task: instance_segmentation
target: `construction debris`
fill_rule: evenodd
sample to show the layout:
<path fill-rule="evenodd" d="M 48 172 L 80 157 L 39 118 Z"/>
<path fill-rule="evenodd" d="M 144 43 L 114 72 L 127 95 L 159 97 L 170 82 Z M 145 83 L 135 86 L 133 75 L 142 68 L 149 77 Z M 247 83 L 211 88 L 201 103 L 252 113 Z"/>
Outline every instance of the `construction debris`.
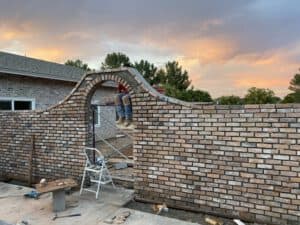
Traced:
<path fill-rule="evenodd" d="M 17 225 L 29 225 L 28 221 L 24 220 L 22 220 L 22 221 L 16 224 Z"/>
<path fill-rule="evenodd" d="M 117 217 L 115 215 L 114 217 L 104 220 L 104 223 L 111 224 L 113 223 L 115 218 Z M 1 224 L 0 223 L 0 225 L 1 225 Z"/>
<path fill-rule="evenodd" d="M 131 214 L 131 212 L 129 211 L 125 211 L 123 212 L 118 215 L 114 216 L 110 219 L 105 220 L 104 222 L 108 224 L 123 224 Z"/>
<path fill-rule="evenodd" d="M 42 186 L 46 186 L 47 184 L 47 180 L 44 178 L 40 180 L 41 187 Z"/>
<path fill-rule="evenodd" d="M 31 192 L 24 194 L 25 199 L 26 198 L 29 198 L 38 199 L 40 195 L 40 193 L 36 192 L 38 191 L 32 190 Z"/>
<path fill-rule="evenodd" d="M 156 204 L 152 205 L 152 209 L 157 215 L 161 213 L 163 211 L 167 212 L 168 211 L 168 207 L 167 207 L 166 203 L 162 203 L 164 204 Z"/>
<path fill-rule="evenodd" d="M 241 221 L 242 220 L 237 219 L 232 220 L 238 225 L 244 225 L 246 224 Z"/>
<path fill-rule="evenodd" d="M 53 216 L 52 220 L 56 220 L 57 218 L 61 218 L 72 217 L 81 216 L 81 214 L 79 213 L 72 214 L 60 216 L 57 215 L 57 212 L 54 217 Z"/>
<path fill-rule="evenodd" d="M 205 222 L 209 224 L 210 225 L 223 225 L 223 221 L 222 221 L 218 219 L 206 217 L 205 220 Z"/>

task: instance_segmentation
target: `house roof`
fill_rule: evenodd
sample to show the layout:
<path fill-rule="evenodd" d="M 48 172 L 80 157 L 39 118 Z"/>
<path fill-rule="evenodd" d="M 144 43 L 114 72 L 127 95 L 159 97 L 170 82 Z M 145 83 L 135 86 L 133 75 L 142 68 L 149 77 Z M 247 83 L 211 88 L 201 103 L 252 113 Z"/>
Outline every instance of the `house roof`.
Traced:
<path fill-rule="evenodd" d="M 59 80 L 65 81 L 78 82 L 85 72 L 85 71 L 79 68 L 51 62 L 13 54 L 0 51 L 0 72 L 3 73 L 18 75 L 34 77 L 50 79 Z"/>

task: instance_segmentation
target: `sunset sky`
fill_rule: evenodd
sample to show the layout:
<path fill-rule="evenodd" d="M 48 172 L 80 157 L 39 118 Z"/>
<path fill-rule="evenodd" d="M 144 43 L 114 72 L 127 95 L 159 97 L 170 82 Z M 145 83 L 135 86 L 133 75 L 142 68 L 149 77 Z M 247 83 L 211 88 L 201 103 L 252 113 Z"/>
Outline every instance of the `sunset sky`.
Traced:
<path fill-rule="evenodd" d="M 253 86 L 273 89 L 277 95 L 281 97 L 288 93 L 289 82 L 300 66 L 300 0 L 165 0 L 32 0 L 0 0 L 0 51 L 4 51 L 57 62 L 63 63 L 68 59 L 80 59 L 87 63 L 93 68 L 98 69 L 106 54 L 113 52 L 122 52 L 128 55 L 133 62 L 144 58 L 161 67 L 169 60 L 178 60 L 183 67 L 188 71 L 194 87 L 209 91 L 214 98 L 224 95 L 238 95 L 243 96 L 248 88 Z"/>

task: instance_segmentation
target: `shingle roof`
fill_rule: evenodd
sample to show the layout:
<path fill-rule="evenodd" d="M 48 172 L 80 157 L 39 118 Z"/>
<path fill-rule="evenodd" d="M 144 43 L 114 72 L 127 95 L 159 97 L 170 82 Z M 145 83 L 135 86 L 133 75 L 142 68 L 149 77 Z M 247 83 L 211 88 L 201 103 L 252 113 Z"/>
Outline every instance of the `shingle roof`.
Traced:
<path fill-rule="evenodd" d="M 35 77 L 50 79 L 60 80 L 65 81 L 78 82 L 85 72 L 85 71 L 79 68 L 51 62 L 41 60 L 27 57 L 13 54 L 0 51 L 0 72 L 3 73 L 19 75 Z"/>

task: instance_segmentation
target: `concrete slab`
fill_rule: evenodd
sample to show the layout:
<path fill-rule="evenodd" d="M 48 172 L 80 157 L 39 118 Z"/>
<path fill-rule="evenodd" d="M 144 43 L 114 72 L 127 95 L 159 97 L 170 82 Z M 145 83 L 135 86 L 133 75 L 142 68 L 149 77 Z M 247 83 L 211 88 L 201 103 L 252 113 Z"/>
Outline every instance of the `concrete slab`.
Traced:
<path fill-rule="evenodd" d="M 171 218 L 161 216 L 143 212 L 130 209 L 122 208 L 112 215 L 115 216 L 119 215 L 130 210 L 131 214 L 123 224 L 126 225 L 139 225 L 143 224 L 152 225 L 166 225 L 170 224 L 175 225 L 200 225 L 202 224 L 188 222 Z"/>
<path fill-rule="evenodd" d="M 58 218 L 53 221 L 54 214 L 52 211 L 52 195 L 49 193 L 41 195 L 39 200 L 31 199 L 26 199 L 22 196 L 34 189 L 0 182 L 0 218 L 2 224 L 16 224 L 21 221 L 27 221 L 29 225 L 39 225 L 43 224 L 56 225 L 107 225 L 104 221 L 126 210 L 126 211 L 130 210 L 131 215 L 123 225 L 138 225 L 142 224 L 153 225 L 163 225 L 168 224 L 179 225 L 191 225 L 196 223 L 190 223 L 178 220 L 124 208 L 122 207 L 133 197 L 133 190 L 129 190 L 121 188 L 115 190 L 110 187 L 104 187 L 98 200 L 95 199 L 95 195 L 93 193 L 85 192 L 80 197 L 78 192 L 66 196 L 66 211 L 58 213 L 58 216 L 67 215 L 77 213 L 81 213 L 81 216 L 76 217 Z"/>

